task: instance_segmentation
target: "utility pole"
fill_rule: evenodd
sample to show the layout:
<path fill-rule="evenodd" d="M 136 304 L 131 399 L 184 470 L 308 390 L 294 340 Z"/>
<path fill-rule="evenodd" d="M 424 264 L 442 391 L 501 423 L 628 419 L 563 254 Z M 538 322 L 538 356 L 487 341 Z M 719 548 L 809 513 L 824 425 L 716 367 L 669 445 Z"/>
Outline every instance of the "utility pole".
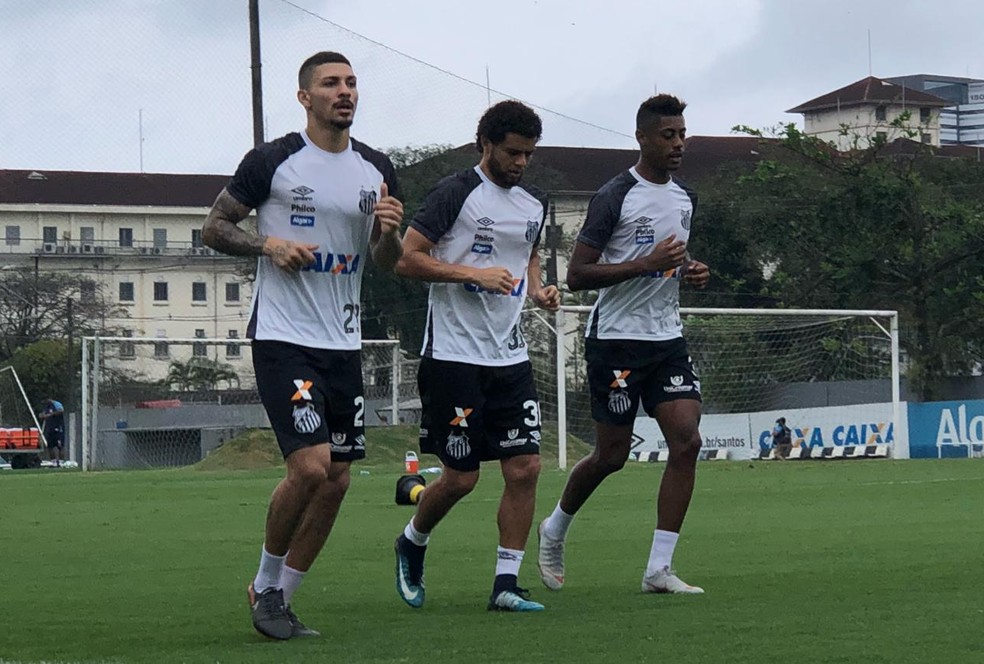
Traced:
<path fill-rule="evenodd" d="M 261 54 L 260 45 L 259 12 L 258 0 L 249 0 L 249 13 L 252 95 L 252 114 L 254 147 L 264 143 L 264 127 L 262 101 Z"/>

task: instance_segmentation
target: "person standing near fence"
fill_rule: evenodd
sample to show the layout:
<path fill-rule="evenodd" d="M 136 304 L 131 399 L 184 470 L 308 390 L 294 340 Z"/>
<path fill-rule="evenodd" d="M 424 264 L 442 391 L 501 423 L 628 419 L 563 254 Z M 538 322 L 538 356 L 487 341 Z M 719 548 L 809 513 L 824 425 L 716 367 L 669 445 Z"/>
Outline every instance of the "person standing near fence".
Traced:
<path fill-rule="evenodd" d="M 477 167 L 446 177 L 429 193 L 406 233 L 403 256 L 395 269 L 401 276 L 430 282 L 428 313 L 418 378 L 422 407 L 420 451 L 438 455 L 445 470 L 423 493 L 416 512 L 395 542 L 397 592 L 408 605 L 417 609 L 424 604 L 424 556 L 433 530 L 455 505 L 476 487 L 481 461 L 498 460 L 505 482 L 498 513 L 499 538 L 494 582 L 487 609 L 505 611 L 536 611 L 544 609 L 516 584 L 533 517 L 539 469 L 540 408 L 520 320 L 526 296 L 539 308 L 555 312 L 561 303 L 556 286 L 542 286 L 538 246 L 548 205 L 543 192 L 520 182 L 543 130 L 540 119 L 532 109 L 516 101 L 503 101 L 489 108 L 479 121 L 476 144 L 482 156 Z"/>
<path fill-rule="evenodd" d="M 54 461 L 55 467 L 60 467 L 65 441 L 64 408 L 61 402 L 49 398 L 42 401 L 42 410 L 38 416 L 42 423 L 43 432 L 50 459 Z"/>
<path fill-rule="evenodd" d="M 686 129 L 683 114 L 685 104 L 672 95 L 660 94 L 642 102 L 636 117 L 636 137 L 640 147 L 638 164 L 607 182 L 592 199 L 568 267 L 567 282 L 571 290 L 599 289 L 599 295 L 587 322 L 585 349 L 592 415 L 596 425 L 596 449 L 574 466 L 554 512 L 539 525 L 538 564 L 542 583 L 557 591 L 565 584 L 564 559 L 566 536 L 575 515 L 605 478 L 623 467 L 628 457 L 640 399 L 647 414 L 657 420 L 669 447 L 669 458 L 658 492 L 657 524 L 641 589 L 648 593 L 703 593 L 702 589 L 683 583 L 671 569 L 672 557 L 693 491 L 701 438 L 698 428 L 701 415 L 700 383 L 683 337 L 679 309 L 679 284 L 683 282 L 702 289 L 709 279 L 709 267 L 688 257 L 686 246 L 696 205 L 696 195 L 671 176 L 682 162 Z"/>
<path fill-rule="evenodd" d="M 297 98 L 307 113 L 307 128 L 259 146 L 245 156 L 227 187 L 220 193 L 203 227 L 203 242 L 215 250 L 234 256 L 258 256 L 257 271 L 247 336 L 252 339 L 252 355 L 259 393 L 286 462 L 286 475 L 273 492 L 266 520 L 265 536 L 258 572 L 248 589 L 253 625 L 263 635 L 277 639 L 318 634 L 302 624 L 290 607 L 291 597 L 327 540 L 349 485 L 351 462 L 365 457 L 364 404 L 361 362 L 360 293 L 366 250 L 378 266 L 391 270 L 401 254 L 400 227 L 403 212 L 392 162 L 383 154 L 349 137 L 359 98 L 357 79 L 347 58 L 336 52 L 320 52 L 307 59 L 299 69 Z M 256 208 L 258 234 L 248 233 L 237 225 Z"/>

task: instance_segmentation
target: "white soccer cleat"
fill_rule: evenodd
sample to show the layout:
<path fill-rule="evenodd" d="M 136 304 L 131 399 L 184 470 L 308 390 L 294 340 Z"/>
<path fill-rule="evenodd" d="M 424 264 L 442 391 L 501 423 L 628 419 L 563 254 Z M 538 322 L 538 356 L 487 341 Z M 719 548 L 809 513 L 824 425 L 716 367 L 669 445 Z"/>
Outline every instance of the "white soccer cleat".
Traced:
<path fill-rule="evenodd" d="M 538 568 L 541 580 L 546 587 L 551 590 L 560 590 L 564 583 L 564 562 L 565 540 L 550 538 L 544 531 L 546 519 L 539 524 L 537 532 L 538 536 Z"/>
<path fill-rule="evenodd" d="M 704 590 L 699 587 L 690 585 L 684 582 L 668 567 L 664 567 L 652 575 L 644 575 L 642 582 L 642 591 L 648 593 L 673 594 L 703 594 Z"/>

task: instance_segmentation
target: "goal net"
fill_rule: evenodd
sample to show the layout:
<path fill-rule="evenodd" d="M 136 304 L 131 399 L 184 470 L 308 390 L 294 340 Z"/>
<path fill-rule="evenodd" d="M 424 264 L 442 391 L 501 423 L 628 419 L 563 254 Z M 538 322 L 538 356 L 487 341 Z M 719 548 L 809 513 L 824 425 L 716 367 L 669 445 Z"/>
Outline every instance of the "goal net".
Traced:
<path fill-rule="evenodd" d="M 250 428 L 270 427 L 257 392 L 249 339 L 181 338 L 89 337 L 83 340 L 82 403 L 82 470 L 177 466 L 194 464 L 227 440 Z M 415 378 L 415 372 L 408 370 L 397 342 L 389 340 L 364 340 L 362 358 L 365 390 L 364 420 L 367 426 L 379 426 L 419 419 L 419 401 L 406 381 Z"/>
<path fill-rule="evenodd" d="M 0 454 L 4 455 L 31 452 L 35 453 L 44 446 L 44 440 L 37 420 L 14 368 L 9 366 L 0 369 Z"/>
<path fill-rule="evenodd" d="M 900 417 L 898 330 L 895 311 L 688 309 L 680 310 L 686 339 L 699 378 L 703 404 L 701 428 L 704 456 L 711 452 L 714 458 L 755 458 L 772 449 L 772 431 L 780 417 L 790 430 L 795 457 L 893 456 Z M 591 443 L 594 439 L 584 357 L 584 333 L 590 307 L 563 307 L 549 326 L 558 331 L 562 343 L 542 352 L 555 354 L 552 377 L 548 370 L 538 372 L 543 412 L 555 414 L 562 440 L 571 435 Z M 640 410 L 634 430 L 633 451 L 635 458 L 665 458 L 666 444 L 657 424 Z M 529 317 L 530 326 L 548 329 L 547 322 Z M 561 467 L 566 467 L 566 457 L 561 449 Z"/>

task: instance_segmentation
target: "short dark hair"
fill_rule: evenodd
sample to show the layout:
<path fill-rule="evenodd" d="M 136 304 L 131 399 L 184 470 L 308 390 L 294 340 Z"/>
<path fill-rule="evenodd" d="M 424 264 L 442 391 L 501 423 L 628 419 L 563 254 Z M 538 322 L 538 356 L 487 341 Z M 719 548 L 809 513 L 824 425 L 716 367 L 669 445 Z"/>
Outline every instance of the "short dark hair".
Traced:
<path fill-rule="evenodd" d="M 638 109 L 636 119 L 636 130 L 646 129 L 658 123 L 661 117 L 682 116 L 687 104 L 676 97 L 668 94 L 658 94 L 644 101 Z"/>
<path fill-rule="evenodd" d="M 299 69 L 298 76 L 298 81 L 299 89 L 307 89 L 311 83 L 314 69 L 323 64 L 336 63 L 345 64 L 351 66 L 350 61 L 343 55 L 337 52 L 329 51 L 322 51 L 315 54 L 306 59 Z"/>
<path fill-rule="evenodd" d="M 507 133 L 515 133 L 526 138 L 532 138 L 538 142 L 542 135 L 542 123 L 540 118 L 534 110 L 521 102 L 513 100 L 506 100 L 493 105 L 484 113 L 479 122 L 476 134 L 476 146 L 479 152 L 483 151 L 482 144 L 483 137 L 494 144 L 501 143 L 505 138 Z"/>

